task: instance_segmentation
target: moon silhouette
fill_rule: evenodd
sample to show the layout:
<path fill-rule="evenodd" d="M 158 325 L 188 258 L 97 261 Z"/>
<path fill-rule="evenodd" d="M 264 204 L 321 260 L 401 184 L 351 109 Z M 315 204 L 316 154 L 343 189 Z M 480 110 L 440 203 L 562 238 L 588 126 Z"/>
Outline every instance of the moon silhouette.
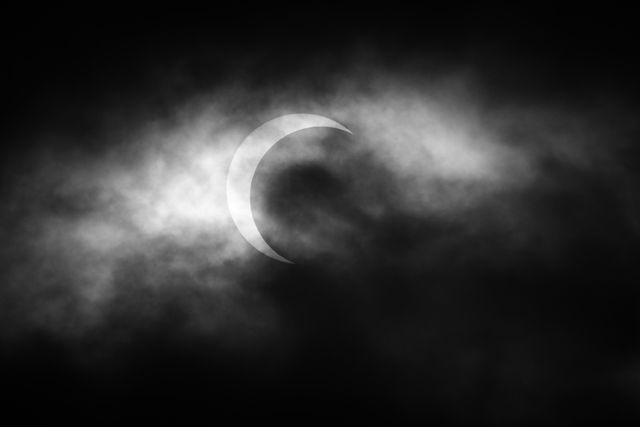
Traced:
<path fill-rule="evenodd" d="M 352 134 L 350 130 L 338 123 L 326 117 L 312 114 L 290 114 L 281 116 L 264 123 L 248 135 L 237 149 L 231 161 L 227 177 L 227 197 L 228 207 L 232 218 L 242 236 L 256 249 L 268 257 L 282 262 L 294 264 L 293 262 L 278 254 L 263 238 L 255 222 L 251 206 L 250 196 L 252 181 L 260 162 L 270 148 L 286 136 L 298 131 L 310 128 L 319 127 L 334 128 Z"/>

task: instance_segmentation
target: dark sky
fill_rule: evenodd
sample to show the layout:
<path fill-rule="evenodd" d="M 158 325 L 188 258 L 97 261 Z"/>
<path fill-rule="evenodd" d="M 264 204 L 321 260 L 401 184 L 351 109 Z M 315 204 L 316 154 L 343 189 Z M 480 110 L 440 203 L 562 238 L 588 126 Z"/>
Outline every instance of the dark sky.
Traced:
<path fill-rule="evenodd" d="M 508 425 L 619 423 L 640 421 L 640 296 L 637 266 L 640 227 L 637 26 L 632 12 L 625 10 L 533 4 L 516 9 L 500 6 L 334 5 L 303 3 L 272 8 L 199 6 L 160 8 L 70 7 L 45 10 L 7 10 L 0 34 L 2 58 L 2 139 L 0 287 L 0 375 L 4 397 L 0 407 L 31 421 L 69 420 L 85 424 L 278 422 L 285 425 L 386 423 L 397 425 L 434 423 Z M 265 239 L 296 265 L 279 264 L 250 248 L 230 222 L 224 191 L 226 172 L 233 151 L 253 128 L 280 114 L 319 113 L 345 124 L 354 134 L 309 129 L 283 139 L 264 159 L 254 179 L 252 198 Z"/>

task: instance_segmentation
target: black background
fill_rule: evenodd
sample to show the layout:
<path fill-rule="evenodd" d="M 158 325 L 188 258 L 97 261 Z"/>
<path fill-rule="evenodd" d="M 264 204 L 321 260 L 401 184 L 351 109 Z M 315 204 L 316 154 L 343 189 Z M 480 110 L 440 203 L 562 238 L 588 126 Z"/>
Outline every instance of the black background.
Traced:
<path fill-rule="evenodd" d="M 485 267 L 443 256 L 434 271 L 406 270 L 401 275 L 393 261 L 367 264 L 357 277 L 339 279 L 317 267 L 293 267 L 267 283 L 263 291 L 294 328 L 295 356 L 284 370 L 272 371 L 269 351 L 245 359 L 158 326 L 140 333 L 137 340 L 101 366 L 80 369 L 56 339 L 36 331 L 0 355 L 2 410 L 25 419 L 78 421 L 84 424 L 123 422 L 219 423 L 272 421 L 304 425 L 315 422 L 337 424 L 382 422 L 397 425 L 413 422 L 519 424 L 638 422 L 638 391 L 626 393 L 591 374 L 615 369 L 638 356 L 637 238 L 611 205 L 609 189 L 600 185 L 597 178 L 550 167 L 550 173 L 569 176 L 567 191 L 528 195 L 527 200 L 558 227 L 577 230 L 562 262 L 548 264 L 519 253 L 508 266 Z M 0 35 L 2 62 L 2 190 L 11 188 L 23 162 L 38 148 L 38 138 L 20 138 L 44 127 L 77 135 L 92 134 L 93 113 L 110 105 L 137 117 L 150 104 L 158 112 L 232 76 L 238 60 L 249 54 L 265 55 L 264 68 L 250 77 L 257 87 L 286 79 L 319 54 L 340 64 L 355 45 L 373 46 L 389 64 L 425 57 L 474 66 L 484 77 L 484 89 L 493 102 L 549 100 L 571 108 L 597 96 L 612 98 L 637 113 L 639 62 L 637 58 L 638 21 L 633 11 L 613 7 L 532 3 L 515 8 L 499 4 L 442 6 L 392 2 L 353 5 L 300 2 L 292 5 L 211 4 L 206 5 L 74 6 L 4 10 Z M 454 400 L 444 397 L 448 375 L 421 371 L 420 363 L 405 368 L 369 358 L 361 329 L 351 319 L 353 309 L 379 313 L 380 323 L 411 324 L 425 320 L 409 302 L 423 299 L 413 285 L 449 276 L 464 269 L 463 279 L 451 280 L 462 290 L 468 282 L 485 284 L 458 301 L 448 335 L 458 338 L 458 344 L 439 343 L 457 354 L 469 348 L 501 348 L 498 343 L 532 335 L 532 348 L 522 350 L 540 355 L 547 377 L 513 391 L 495 382 L 492 371 L 501 369 L 500 351 Z M 379 247 L 409 250 L 423 240 L 457 232 L 445 225 L 396 218 L 377 225 L 367 259 L 387 259 Z M 190 70 L 192 79 L 167 86 L 162 78 L 177 64 Z M 363 307 L 355 289 L 372 287 L 379 305 Z M 640 151 L 636 145 L 627 147 L 626 168 L 635 171 Z M 493 234 L 468 243 L 490 247 Z M 447 366 L 446 353 L 434 356 L 437 366 Z M 502 411 L 518 416 L 500 418 Z M 531 284 L 545 282 L 543 290 Z M 575 213 L 587 211 L 586 219 Z"/>

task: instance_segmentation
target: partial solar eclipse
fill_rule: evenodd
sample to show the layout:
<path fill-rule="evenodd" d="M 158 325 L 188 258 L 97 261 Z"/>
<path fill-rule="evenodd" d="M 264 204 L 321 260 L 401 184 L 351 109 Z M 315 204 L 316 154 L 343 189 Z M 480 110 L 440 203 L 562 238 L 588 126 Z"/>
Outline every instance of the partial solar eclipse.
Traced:
<path fill-rule="evenodd" d="M 242 236 L 256 249 L 268 257 L 282 262 L 294 264 L 293 262 L 277 253 L 264 239 L 255 223 L 250 200 L 252 181 L 261 160 L 276 143 L 285 137 L 295 132 L 309 128 L 320 127 L 333 128 L 352 134 L 350 130 L 333 120 L 322 116 L 311 114 L 290 114 L 281 116 L 264 123 L 248 135 L 237 149 L 231 161 L 227 177 L 227 201 L 231 216 Z"/>

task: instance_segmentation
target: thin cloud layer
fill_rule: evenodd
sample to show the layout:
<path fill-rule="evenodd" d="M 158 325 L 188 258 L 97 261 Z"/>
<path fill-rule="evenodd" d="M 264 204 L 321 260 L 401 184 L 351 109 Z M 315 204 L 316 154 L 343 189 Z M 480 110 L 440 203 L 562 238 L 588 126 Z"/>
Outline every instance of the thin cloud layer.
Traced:
<path fill-rule="evenodd" d="M 600 290 L 611 267 L 629 272 L 629 248 L 637 247 L 637 175 L 622 160 L 637 131 L 619 107 L 584 106 L 579 108 L 518 100 L 493 104 L 482 87 L 482 75 L 466 71 L 447 78 L 356 61 L 326 75 L 328 89 L 315 96 L 305 79 L 254 87 L 240 78 L 224 88 L 212 86 L 197 97 L 178 102 L 170 114 L 148 112 L 121 128 L 91 135 L 102 142 L 97 150 L 56 131 L 38 141 L 4 198 L 5 248 L 2 253 L 2 340 L 8 348 L 35 332 L 54 338 L 87 367 L 103 359 L 118 360 L 121 349 L 134 348 L 151 335 L 179 347 L 192 340 L 207 344 L 206 354 L 228 353 L 255 369 L 254 354 L 267 355 L 269 368 L 289 379 L 315 365 L 326 350 L 329 366 L 343 366 L 338 360 L 369 360 L 353 378 L 355 388 L 366 375 L 379 375 L 387 393 L 407 412 L 420 415 L 423 396 L 437 396 L 442 413 L 458 421 L 453 408 L 465 402 L 482 400 L 483 383 L 493 384 L 482 413 L 488 420 L 500 413 L 515 421 L 553 403 L 565 393 L 560 385 L 551 387 L 556 375 L 573 391 L 582 368 L 551 364 L 552 353 L 564 350 L 573 357 L 585 347 L 598 367 L 588 386 L 616 375 L 607 357 L 609 339 L 630 350 L 607 335 L 632 313 L 625 311 L 604 321 L 595 337 L 588 337 L 584 312 L 596 308 L 600 292 L 613 308 L 636 293 L 624 278 Z M 333 118 L 353 131 L 353 137 L 331 130 L 308 130 L 284 138 L 264 159 L 256 175 L 252 196 L 257 222 L 266 239 L 298 264 L 294 267 L 278 264 L 252 249 L 235 228 L 226 207 L 226 173 L 232 155 L 245 136 L 260 123 L 284 113 L 314 113 Z M 524 400 L 526 382 L 533 382 L 534 396 Z M 101 336 L 91 352 L 82 344 Z M 551 386 L 549 396 L 538 391 Z M 106 118 L 119 112 L 103 111 Z"/>

